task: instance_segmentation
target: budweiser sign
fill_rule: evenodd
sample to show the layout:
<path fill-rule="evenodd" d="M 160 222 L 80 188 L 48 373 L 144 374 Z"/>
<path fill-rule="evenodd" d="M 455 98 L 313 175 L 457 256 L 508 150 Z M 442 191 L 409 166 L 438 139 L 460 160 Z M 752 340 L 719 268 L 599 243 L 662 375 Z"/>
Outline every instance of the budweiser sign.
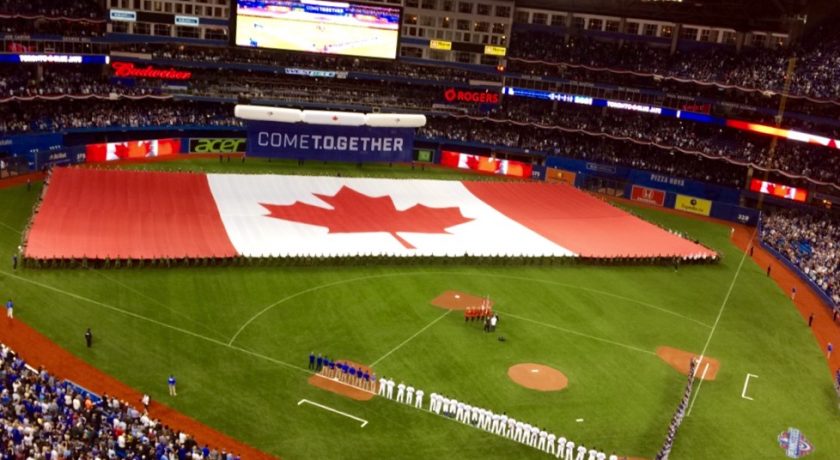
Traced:
<path fill-rule="evenodd" d="M 135 78 L 150 78 L 170 80 L 187 80 L 191 78 L 192 73 L 188 71 L 182 71 L 171 68 L 169 69 L 161 69 L 150 66 L 143 68 L 135 67 L 134 63 L 124 62 L 113 62 L 112 65 L 116 77 Z"/>
<path fill-rule="evenodd" d="M 464 102 L 484 104 L 499 104 L 500 100 L 500 96 L 498 93 L 478 91 L 458 90 L 454 88 L 450 88 L 444 91 L 444 99 L 448 102 Z"/>

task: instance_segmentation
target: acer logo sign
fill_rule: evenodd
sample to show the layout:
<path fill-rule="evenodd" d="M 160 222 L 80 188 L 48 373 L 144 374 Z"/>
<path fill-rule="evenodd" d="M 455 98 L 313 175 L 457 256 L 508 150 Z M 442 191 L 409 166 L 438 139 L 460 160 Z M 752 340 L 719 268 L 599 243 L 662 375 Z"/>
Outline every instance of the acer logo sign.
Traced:
<path fill-rule="evenodd" d="M 191 78 L 193 72 L 177 70 L 173 68 L 167 69 L 161 69 L 150 66 L 143 68 L 136 67 L 135 64 L 127 62 L 113 62 L 112 66 L 115 76 L 129 78 L 133 77 L 162 79 L 169 80 L 187 80 Z"/>
<path fill-rule="evenodd" d="M 450 88 L 444 91 L 444 99 L 448 102 L 464 102 L 482 104 L 499 104 L 500 100 L 500 95 L 497 93 L 478 91 L 459 90 L 454 88 Z"/>
<path fill-rule="evenodd" d="M 236 153 L 245 151 L 246 139 L 242 138 L 196 138 L 189 141 L 190 153 Z"/>

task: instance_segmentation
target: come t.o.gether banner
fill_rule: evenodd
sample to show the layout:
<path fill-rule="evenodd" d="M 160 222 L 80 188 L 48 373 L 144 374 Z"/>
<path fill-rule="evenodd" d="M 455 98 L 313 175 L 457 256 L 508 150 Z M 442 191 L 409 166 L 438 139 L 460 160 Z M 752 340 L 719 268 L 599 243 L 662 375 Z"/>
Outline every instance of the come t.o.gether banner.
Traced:
<path fill-rule="evenodd" d="M 248 121 L 247 126 L 247 154 L 251 156 L 307 159 L 323 161 L 366 162 L 410 162 L 412 158 L 414 128 L 385 128 L 365 126 L 345 126 L 255 121 Z"/>

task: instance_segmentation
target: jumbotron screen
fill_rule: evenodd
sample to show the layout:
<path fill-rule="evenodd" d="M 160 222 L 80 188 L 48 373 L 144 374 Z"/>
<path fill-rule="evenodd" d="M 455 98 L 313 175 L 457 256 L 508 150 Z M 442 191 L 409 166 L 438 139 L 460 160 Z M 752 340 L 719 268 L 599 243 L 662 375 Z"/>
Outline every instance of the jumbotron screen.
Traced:
<path fill-rule="evenodd" d="M 751 191 L 757 192 L 795 201 L 804 202 L 807 200 L 807 191 L 803 189 L 756 179 L 752 179 L 750 186 Z"/>
<path fill-rule="evenodd" d="M 352 3 L 315 0 L 236 0 L 236 21 L 235 44 L 239 46 L 376 58 L 395 59 L 397 55 L 401 9 L 397 7 L 377 6 Z"/>

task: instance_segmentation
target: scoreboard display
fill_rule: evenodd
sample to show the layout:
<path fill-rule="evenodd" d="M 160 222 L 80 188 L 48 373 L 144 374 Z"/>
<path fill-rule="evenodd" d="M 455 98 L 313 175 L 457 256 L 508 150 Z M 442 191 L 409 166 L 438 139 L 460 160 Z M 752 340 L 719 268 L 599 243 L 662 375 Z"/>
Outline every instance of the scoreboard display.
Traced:
<path fill-rule="evenodd" d="M 393 59 L 397 58 L 401 8 L 386 6 L 316 0 L 236 0 L 235 17 L 235 44 L 239 46 L 374 58 Z"/>

